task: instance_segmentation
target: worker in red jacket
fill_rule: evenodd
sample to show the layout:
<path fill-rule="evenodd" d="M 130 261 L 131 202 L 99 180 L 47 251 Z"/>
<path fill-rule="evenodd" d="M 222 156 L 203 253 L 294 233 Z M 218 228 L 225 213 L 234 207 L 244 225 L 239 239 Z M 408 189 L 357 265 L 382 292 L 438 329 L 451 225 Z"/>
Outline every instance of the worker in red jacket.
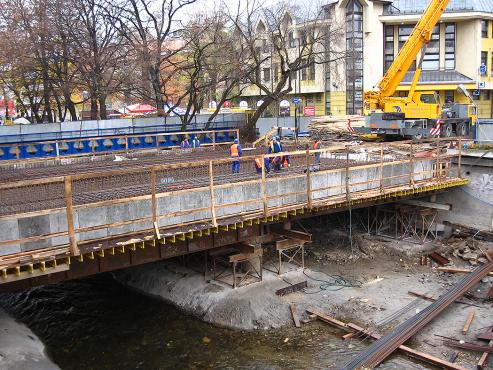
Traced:
<path fill-rule="evenodd" d="M 240 158 L 242 155 L 242 150 L 241 146 L 238 141 L 238 139 L 234 139 L 234 142 L 232 146 L 231 144 L 230 150 L 230 154 L 231 158 Z M 236 160 L 232 162 L 232 174 L 239 173 L 240 169 L 240 160 Z"/>

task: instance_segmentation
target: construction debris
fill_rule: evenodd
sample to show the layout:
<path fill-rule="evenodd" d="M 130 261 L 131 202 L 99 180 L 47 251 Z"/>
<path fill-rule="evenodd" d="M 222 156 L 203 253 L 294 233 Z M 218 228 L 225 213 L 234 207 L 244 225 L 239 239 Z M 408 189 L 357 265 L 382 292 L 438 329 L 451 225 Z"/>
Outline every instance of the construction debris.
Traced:
<path fill-rule="evenodd" d="M 341 137 L 350 136 L 349 127 L 353 128 L 358 127 L 364 127 L 364 116 L 354 115 L 347 115 L 345 116 L 324 116 L 318 117 L 311 122 L 308 127 L 311 136 L 317 136 L 322 139 L 327 140 L 336 137 Z"/>
<path fill-rule="evenodd" d="M 448 291 L 440 297 L 433 303 L 417 314 L 396 327 L 389 333 L 367 348 L 341 368 L 346 370 L 362 368 L 374 368 L 389 356 L 393 352 L 441 313 L 445 309 L 453 302 L 464 294 L 489 273 L 493 268 L 493 261 L 479 267 L 463 278 Z"/>
<path fill-rule="evenodd" d="M 470 327 L 475 316 L 475 312 L 474 310 L 470 312 L 464 325 L 462 332 L 463 334 L 467 334 L 468 331 Z"/>
<path fill-rule="evenodd" d="M 443 266 L 449 264 L 450 262 L 451 261 L 440 254 L 436 252 L 433 252 L 429 254 L 429 257 L 439 264 Z"/>
<path fill-rule="evenodd" d="M 483 352 L 482 357 L 481 355 L 479 362 L 478 360 L 477 368 L 481 370 L 482 369 L 484 368 L 487 363 L 488 358 L 489 354 L 488 352 Z M 493 348 L 493 339 L 489 341 L 488 346 Z M 491 333 L 493 333 L 493 329 L 491 329 Z"/>
<path fill-rule="evenodd" d="M 371 332 L 352 323 L 345 323 L 329 316 L 313 308 L 309 308 L 306 312 L 317 315 L 318 319 L 348 332 L 351 333 L 378 340 L 382 337 L 374 332 Z M 445 369 L 465 370 L 465 368 L 447 361 L 428 354 L 423 352 L 417 351 L 406 346 L 401 345 L 397 348 L 407 355 L 413 358 L 418 359 Z"/>
<path fill-rule="evenodd" d="M 294 304 L 290 304 L 290 308 L 294 323 L 297 328 L 301 327 L 300 321 L 297 312 L 296 305 Z"/>
<path fill-rule="evenodd" d="M 276 295 L 281 296 L 283 296 L 294 292 L 299 291 L 305 288 L 307 288 L 307 282 L 306 280 L 295 284 L 293 284 L 287 287 L 279 289 L 276 291 Z"/>
<path fill-rule="evenodd" d="M 472 351 L 487 353 L 493 353 L 493 347 L 489 346 L 484 346 L 471 343 L 462 343 L 458 341 L 451 341 L 449 340 L 444 342 L 445 345 L 457 348 L 464 349 Z"/>
<path fill-rule="evenodd" d="M 442 267 L 438 267 L 438 270 L 442 272 L 451 273 L 470 273 L 475 270 L 472 270 L 464 268 L 458 268 Z M 493 276 L 493 272 L 489 272 L 491 273 L 488 273 L 488 276 Z"/>

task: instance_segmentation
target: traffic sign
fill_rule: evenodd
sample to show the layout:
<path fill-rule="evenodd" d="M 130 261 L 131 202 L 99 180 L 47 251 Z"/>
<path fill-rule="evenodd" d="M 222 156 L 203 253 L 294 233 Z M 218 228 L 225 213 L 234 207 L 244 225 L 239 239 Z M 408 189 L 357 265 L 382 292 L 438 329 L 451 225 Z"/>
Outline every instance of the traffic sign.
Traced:
<path fill-rule="evenodd" d="M 478 89 L 476 90 L 474 90 L 473 93 L 474 96 L 480 96 L 480 90 Z"/>
<path fill-rule="evenodd" d="M 483 63 L 482 63 L 479 68 L 479 71 L 480 75 L 485 75 L 487 70 L 487 68 L 485 64 Z"/>
<path fill-rule="evenodd" d="M 478 81 L 478 89 L 481 89 L 486 87 L 486 82 L 482 81 Z"/>
<path fill-rule="evenodd" d="M 293 97 L 292 100 L 293 103 L 296 104 L 301 104 L 302 100 L 302 98 L 298 97 Z"/>

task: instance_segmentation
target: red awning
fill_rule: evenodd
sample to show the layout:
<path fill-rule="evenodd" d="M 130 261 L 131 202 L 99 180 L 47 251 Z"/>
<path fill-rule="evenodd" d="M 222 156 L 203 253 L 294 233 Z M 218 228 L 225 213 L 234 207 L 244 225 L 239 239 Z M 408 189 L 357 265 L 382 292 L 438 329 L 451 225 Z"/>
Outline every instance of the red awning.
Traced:
<path fill-rule="evenodd" d="M 156 108 L 148 104 L 135 104 L 128 106 L 125 108 L 126 112 L 131 113 L 146 113 L 153 112 L 157 110 Z"/>

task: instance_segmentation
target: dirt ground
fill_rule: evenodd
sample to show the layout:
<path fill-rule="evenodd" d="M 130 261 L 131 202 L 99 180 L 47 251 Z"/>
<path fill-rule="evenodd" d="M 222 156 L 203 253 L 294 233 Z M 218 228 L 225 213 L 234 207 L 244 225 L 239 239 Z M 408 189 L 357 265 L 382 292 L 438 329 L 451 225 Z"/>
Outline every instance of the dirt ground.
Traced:
<path fill-rule="evenodd" d="M 293 324 L 289 303 L 295 303 L 301 320 L 309 318 L 305 310 L 311 306 L 337 319 L 357 324 L 379 334 L 384 334 L 397 325 L 426 307 L 431 302 L 408 294 L 412 291 L 437 298 L 465 275 L 444 273 L 437 270 L 437 264 L 421 266 L 421 256 L 435 249 L 451 260 L 451 267 L 470 267 L 482 262 L 477 246 L 470 241 L 454 238 L 424 246 L 361 233 L 354 234 L 352 249 L 349 244 L 346 232 L 320 225 L 311 228 L 315 241 L 306 248 L 305 270 L 298 269 L 280 276 L 264 270 L 264 281 L 234 290 L 224 284 L 204 279 L 203 275 L 173 262 L 160 262 L 151 267 L 128 269 L 116 275 L 119 280 L 130 287 L 162 299 L 213 324 L 239 329 L 265 330 Z M 410 345 L 415 348 L 447 360 L 453 352 L 458 352 L 457 363 L 474 368 L 481 354 L 453 349 L 442 344 L 445 337 L 486 345 L 475 339 L 477 334 L 493 326 L 493 299 L 487 297 L 487 293 L 493 284 L 493 277 L 488 277 L 461 298 L 460 303 L 454 303 L 412 339 Z M 304 280 L 309 284 L 307 289 L 280 297 L 275 295 L 276 290 Z M 470 311 L 475 311 L 475 317 L 467 334 L 462 334 L 462 329 Z"/>

